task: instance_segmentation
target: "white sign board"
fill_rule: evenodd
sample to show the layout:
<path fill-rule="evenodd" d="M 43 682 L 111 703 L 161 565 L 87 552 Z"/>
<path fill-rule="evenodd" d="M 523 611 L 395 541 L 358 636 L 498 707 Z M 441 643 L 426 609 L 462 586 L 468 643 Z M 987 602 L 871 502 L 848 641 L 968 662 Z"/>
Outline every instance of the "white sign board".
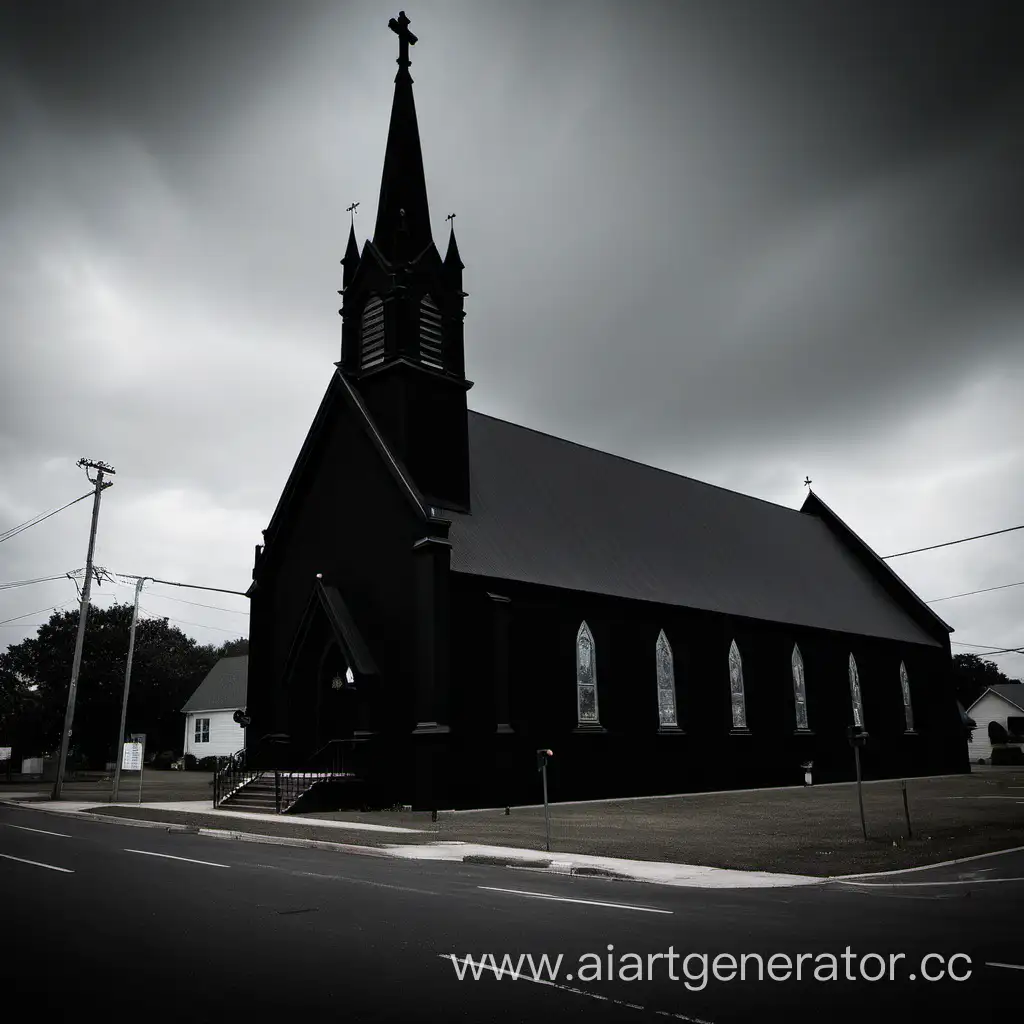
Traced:
<path fill-rule="evenodd" d="M 135 771 L 141 771 L 143 759 L 143 744 L 140 742 L 125 742 L 123 746 L 122 770 Z"/>
<path fill-rule="evenodd" d="M 12 747 L 8 746 L 0 746 L 0 761 L 7 761 L 11 759 L 12 751 Z"/>

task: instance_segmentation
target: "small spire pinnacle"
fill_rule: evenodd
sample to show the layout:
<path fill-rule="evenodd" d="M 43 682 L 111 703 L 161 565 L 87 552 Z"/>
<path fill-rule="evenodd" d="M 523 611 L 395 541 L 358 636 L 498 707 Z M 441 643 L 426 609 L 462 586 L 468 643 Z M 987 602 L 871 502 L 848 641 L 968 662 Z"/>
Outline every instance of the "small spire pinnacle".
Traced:
<path fill-rule="evenodd" d="M 810 490 L 810 486 L 813 481 L 809 477 L 805 477 L 804 484 L 808 489 L 809 492 Z"/>
<path fill-rule="evenodd" d="M 454 233 L 454 223 L 455 213 L 451 213 L 445 218 L 450 224 L 450 235 L 447 250 L 444 261 L 445 268 L 460 270 L 464 269 L 464 264 L 462 263 L 456 240 Z"/>

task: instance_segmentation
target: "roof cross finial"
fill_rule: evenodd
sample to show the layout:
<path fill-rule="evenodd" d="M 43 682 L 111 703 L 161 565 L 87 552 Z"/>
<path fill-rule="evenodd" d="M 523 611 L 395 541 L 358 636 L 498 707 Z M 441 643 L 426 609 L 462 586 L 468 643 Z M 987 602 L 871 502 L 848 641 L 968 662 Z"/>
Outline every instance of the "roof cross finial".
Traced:
<path fill-rule="evenodd" d="M 359 202 L 355 202 L 347 208 L 346 207 L 346 212 L 350 212 L 351 216 L 351 223 L 354 228 L 354 213 L 360 204 Z"/>
<path fill-rule="evenodd" d="M 411 63 L 409 59 L 409 45 L 414 45 L 417 41 L 417 37 L 408 30 L 410 22 L 404 11 L 400 11 L 398 18 L 392 18 L 389 22 L 389 28 L 399 36 L 400 52 L 397 62 L 401 69 L 407 69 Z"/>
<path fill-rule="evenodd" d="M 804 486 L 808 487 L 809 490 L 812 482 L 811 478 L 807 477 L 805 477 Z"/>
<path fill-rule="evenodd" d="M 446 216 L 446 221 L 453 222 L 454 218 L 456 217 L 456 213 L 451 213 Z"/>

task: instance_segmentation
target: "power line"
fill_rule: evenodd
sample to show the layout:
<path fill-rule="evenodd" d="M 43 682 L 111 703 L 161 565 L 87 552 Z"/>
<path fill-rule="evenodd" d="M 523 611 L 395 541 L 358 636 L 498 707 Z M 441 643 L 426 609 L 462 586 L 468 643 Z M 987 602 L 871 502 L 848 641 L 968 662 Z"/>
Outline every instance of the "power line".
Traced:
<path fill-rule="evenodd" d="M 1024 581 L 967 592 L 937 599 L 933 599 L 923 602 L 926 604 L 937 603 L 963 597 L 986 593 L 1020 586 L 1024 586 Z"/>
<path fill-rule="evenodd" d="M 182 620 L 163 615 L 160 615 L 148 609 L 140 609 L 148 615 L 160 619 L 166 619 L 169 621 L 181 624 L 191 625 L 200 628 L 209 629 L 213 629 L 217 631 L 232 633 L 236 636 L 240 635 L 238 630 L 226 629 L 219 627 L 210 626 L 205 624 Z"/>
<path fill-rule="evenodd" d="M 0 534 L 0 543 L 9 539 L 52 516 L 58 513 L 84 499 L 92 496 L 94 491 L 90 490 L 72 501 L 60 507 L 45 513 L 42 513 L 19 525 L 1 533 Z"/>
<path fill-rule="evenodd" d="M 883 559 L 890 559 L 950 546 L 966 542 L 1024 529 L 1024 523 L 1017 526 L 982 534 L 911 550 L 901 552 L 883 557 Z"/>
<path fill-rule="evenodd" d="M 4 625 L 15 622 L 19 619 L 26 618 L 36 614 L 39 614 L 48 610 L 46 607 L 35 611 L 0 621 L 0 625 Z M 71 603 L 71 601 L 65 601 L 55 606 L 50 606 L 55 613 L 58 609 Z"/>
<path fill-rule="evenodd" d="M 10 582 L 0 583 L 0 590 L 4 590 L 46 582 L 71 578 L 73 574 L 78 574 L 82 572 L 80 568 L 70 572 L 59 575 Z"/>
<path fill-rule="evenodd" d="M 130 579 L 137 580 L 141 578 L 149 579 L 151 582 L 161 584 L 179 587 L 231 594 L 245 597 L 249 596 L 246 592 L 236 591 L 222 588 L 218 588 L 163 580 L 150 577 L 141 577 L 137 575 L 130 574 L 118 573 L 117 575 Z"/>
<path fill-rule="evenodd" d="M 214 606 L 175 598 L 165 595 L 156 595 L 151 593 L 150 597 L 155 597 L 161 600 L 166 600 L 206 609 L 222 611 L 240 615 L 249 615 L 249 609 L 242 610 L 226 608 L 222 606 Z M 113 579 L 113 582 L 126 587 L 134 586 L 117 579 Z"/>

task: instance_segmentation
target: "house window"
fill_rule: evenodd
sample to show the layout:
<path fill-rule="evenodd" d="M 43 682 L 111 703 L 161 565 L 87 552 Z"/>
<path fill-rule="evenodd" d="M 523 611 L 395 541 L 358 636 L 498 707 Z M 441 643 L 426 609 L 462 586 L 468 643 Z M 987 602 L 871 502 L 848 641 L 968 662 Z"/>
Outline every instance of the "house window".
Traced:
<path fill-rule="evenodd" d="M 746 730 L 747 724 L 742 659 L 736 643 L 733 639 L 729 651 L 729 668 L 732 718 L 733 730 Z"/>
<path fill-rule="evenodd" d="M 848 668 L 850 690 L 854 724 L 859 730 L 864 728 L 862 699 L 857 666 L 852 651 L 849 655 Z"/>
<path fill-rule="evenodd" d="M 371 296 L 365 303 L 361 324 L 361 350 L 360 369 L 366 369 L 381 364 L 385 356 L 385 331 L 383 302 L 378 296 Z"/>
<path fill-rule="evenodd" d="M 210 718 L 195 718 L 195 729 L 194 742 L 201 743 L 209 742 L 210 738 Z"/>
<path fill-rule="evenodd" d="M 803 659 L 798 645 L 794 644 L 791 659 L 791 664 L 795 707 L 796 731 L 809 731 L 806 697 L 805 669 Z"/>
<path fill-rule="evenodd" d="M 577 691 L 578 721 L 580 725 L 599 725 L 598 697 L 597 693 L 594 640 L 588 626 L 584 620 L 579 628 L 576 643 Z"/>
<path fill-rule="evenodd" d="M 901 660 L 899 671 L 906 726 L 906 732 L 911 733 L 915 731 L 908 674 L 904 664 Z"/>
<path fill-rule="evenodd" d="M 659 722 L 661 727 L 678 727 L 673 654 L 671 646 L 663 629 L 656 640 L 656 661 Z"/>

